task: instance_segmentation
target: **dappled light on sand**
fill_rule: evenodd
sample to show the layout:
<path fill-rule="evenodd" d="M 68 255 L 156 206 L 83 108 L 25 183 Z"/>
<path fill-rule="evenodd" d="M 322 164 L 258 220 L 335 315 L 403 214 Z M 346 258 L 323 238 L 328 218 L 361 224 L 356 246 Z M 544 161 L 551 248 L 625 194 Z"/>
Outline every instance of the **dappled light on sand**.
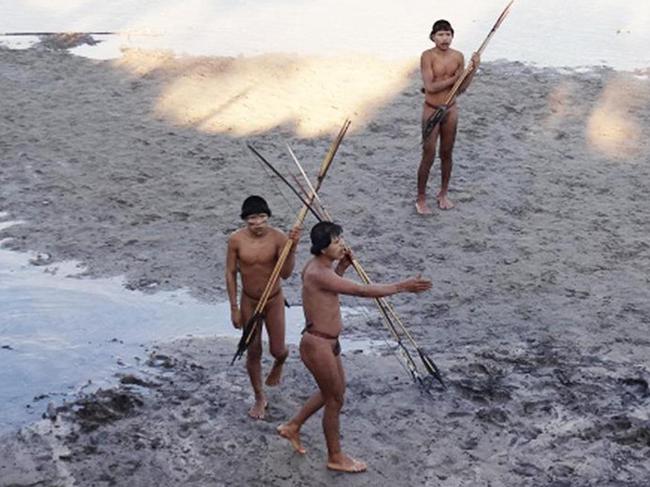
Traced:
<path fill-rule="evenodd" d="M 613 79 L 604 89 L 596 106 L 592 111 L 587 122 L 586 131 L 587 142 L 591 149 L 602 153 L 608 157 L 616 159 L 624 159 L 638 155 L 642 149 L 644 143 L 641 126 L 638 119 L 640 107 L 647 103 L 648 97 L 648 84 L 629 78 L 619 77 Z"/>
<path fill-rule="evenodd" d="M 169 69 L 173 68 L 175 56 L 171 51 L 146 51 L 138 49 L 128 49 L 123 51 L 123 55 L 113 61 L 113 65 L 126 70 L 138 76 L 144 76 L 154 71 Z"/>
<path fill-rule="evenodd" d="M 174 123 L 210 133 L 227 133 L 238 136 L 266 131 L 278 126 L 291 127 L 300 137 L 310 137 L 338 129 L 345 116 L 353 118 L 357 129 L 407 86 L 410 73 L 417 68 L 413 63 L 386 61 L 359 56 L 335 57 L 304 57 L 281 55 L 268 55 L 244 58 L 183 58 L 173 59 L 163 53 L 135 51 L 128 53 L 115 64 L 138 75 L 154 75 L 160 77 L 165 83 L 155 107 L 158 114 Z"/>

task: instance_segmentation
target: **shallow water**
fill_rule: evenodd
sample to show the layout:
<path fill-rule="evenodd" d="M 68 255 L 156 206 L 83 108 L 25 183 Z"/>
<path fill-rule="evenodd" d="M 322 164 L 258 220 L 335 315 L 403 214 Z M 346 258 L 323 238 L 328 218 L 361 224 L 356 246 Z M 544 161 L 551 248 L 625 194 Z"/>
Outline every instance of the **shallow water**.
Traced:
<path fill-rule="evenodd" d="M 182 293 L 165 293 L 150 295 L 126 291 L 119 279 L 88 280 L 70 277 L 82 271 L 73 264 L 38 267 L 30 264 L 27 255 L 0 250 L 0 353 L 2 365 L 0 369 L 0 401 L 3 405 L 3 414 L 0 420 L 0 431 L 40 416 L 48 401 L 57 401 L 87 386 L 92 389 L 114 383 L 116 373 L 125 372 L 146 359 L 148 345 L 157 340 L 166 340 L 188 335 L 202 336 L 232 333 L 225 327 L 226 305 L 211 306 L 195 302 Z"/>
<path fill-rule="evenodd" d="M 110 2 L 71 0 L 60 2 L 41 0 L 0 0 L 0 32 L 69 31 L 119 31 L 124 35 L 97 37 L 105 42 L 95 46 L 83 46 L 73 51 L 86 56 L 100 58 L 117 57 L 123 47 L 157 48 L 198 55 L 252 55 L 270 52 L 282 52 L 306 54 L 336 54 L 352 51 L 377 56 L 418 59 L 420 51 L 429 47 L 428 34 L 432 21 L 438 18 L 449 18 L 456 30 L 455 47 L 468 54 L 479 46 L 507 2 L 503 0 L 441 2 L 411 1 L 408 8 L 389 0 L 346 2 L 342 0 L 323 0 L 316 2 L 301 0 L 267 1 L 215 0 L 190 0 L 181 3 L 170 0 L 118 0 Z M 650 30 L 650 3 L 646 0 L 573 0 L 569 3 L 559 0 L 518 1 L 485 52 L 485 60 L 505 59 L 551 66 L 588 66 L 604 64 L 622 70 L 644 69 L 650 67 Z M 14 46 L 28 47 L 35 39 L 5 36 L 1 40 Z"/>

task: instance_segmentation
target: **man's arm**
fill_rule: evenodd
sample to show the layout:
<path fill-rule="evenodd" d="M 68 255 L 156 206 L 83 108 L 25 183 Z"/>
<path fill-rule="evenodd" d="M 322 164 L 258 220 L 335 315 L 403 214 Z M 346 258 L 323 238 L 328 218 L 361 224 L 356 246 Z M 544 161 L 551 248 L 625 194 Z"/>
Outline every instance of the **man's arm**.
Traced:
<path fill-rule="evenodd" d="M 446 90 L 454 84 L 460 75 L 458 72 L 453 76 L 444 80 L 434 81 L 434 72 L 433 72 L 431 55 L 426 50 L 421 57 L 421 75 L 424 89 L 426 93 L 433 94 Z"/>
<path fill-rule="evenodd" d="M 355 296 L 373 298 L 378 298 L 404 292 L 421 292 L 431 288 L 431 281 L 417 277 L 389 284 L 360 284 L 340 276 L 333 271 L 330 272 L 321 272 L 314 276 L 315 283 L 323 290 L 334 293 Z"/>
<path fill-rule="evenodd" d="M 473 53 L 468 67 L 470 67 L 471 71 L 465 79 L 459 88 L 458 93 L 463 93 L 468 88 L 472 81 L 480 63 L 480 57 L 478 53 Z M 464 65 L 464 58 L 461 53 L 461 70 Z"/>
<path fill-rule="evenodd" d="M 225 276 L 228 298 L 230 303 L 231 321 L 236 328 L 240 328 L 242 325 L 240 312 L 237 299 L 237 250 L 235 237 L 231 236 L 229 239 L 227 248 L 226 265 Z"/>

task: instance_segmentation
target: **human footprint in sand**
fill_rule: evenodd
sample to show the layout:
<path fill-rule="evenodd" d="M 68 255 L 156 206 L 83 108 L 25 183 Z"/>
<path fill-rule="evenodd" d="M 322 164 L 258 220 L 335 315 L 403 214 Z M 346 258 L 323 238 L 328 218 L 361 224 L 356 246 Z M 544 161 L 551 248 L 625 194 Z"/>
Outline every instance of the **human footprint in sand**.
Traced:
<path fill-rule="evenodd" d="M 300 237 L 300 228 L 294 228 L 286 235 L 268 224 L 271 212 L 266 201 L 258 196 L 250 196 L 242 204 L 241 217 L 245 222 L 246 226 L 234 232 L 229 238 L 226 262 L 226 282 L 231 311 L 231 321 L 236 328 L 241 328 L 252 315 L 276 264 L 279 255 L 287 240 L 291 239 L 293 244 L 289 256 L 281 270 L 280 277 L 286 279 L 292 274 L 295 262 L 295 250 Z M 276 359 L 265 381 L 267 386 L 275 386 L 280 383 L 283 365 L 288 355 L 288 350 L 285 344 L 285 325 L 284 298 L 279 280 L 275 286 L 263 311 L 269 342 L 270 353 Z M 246 365 L 256 400 L 248 413 L 253 419 L 264 419 L 268 401 L 263 389 L 261 364 L 262 350 L 261 329 L 258 329 L 248 348 Z M 242 288 L 240 304 L 237 299 L 237 273 L 241 274 Z"/>
<path fill-rule="evenodd" d="M 454 85 L 464 71 L 464 58 L 462 53 L 450 48 L 454 33 L 453 29 L 447 20 L 438 20 L 433 25 L 430 38 L 435 44 L 434 48 L 424 51 L 421 56 L 421 75 L 424 86 L 423 90 L 425 95 L 422 116 L 423 143 L 422 156 L 417 175 L 417 197 L 415 205 L 417 213 L 424 215 L 432 214 L 432 211 L 426 202 L 426 188 L 430 171 L 435 158 L 437 140 L 440 139 L 441 179 L 441 187 L 436 198 L 439 209 L 449 210 L 455 206 L 448 198 L 448 191 L 452 168 L 452 154 L 455 140 L 459 113 L 458 106 L 453 99 L 449 106 L 444 105 Z M 424 139 L 425 128 L 430 117 L 440 108 L 446 109 L 446 113 L 430 134 Z M 480 61 L 479 55 L 474 53 L 471 60 L 472 71 L 461 84 L 457 93 L 461 93 L 466 90 L 473 78 Z"/>
<path fill-rule="evenodd" d="M 278 433 L 289 441 L 295 450 L 301 454 L 306 453 L 300 439 L 300 429 L 307 419 L 324 406 L 323 426 L 328 452 L 327 469 L 349 473 L 364 472 L 367 468 L 366 464 L 343 453 L 340 445 L 339 418 L 343 403 L 346 384 L 340 354 L 340 346 L 338 338 L 342 328 L 342 321 L 340 311 L 339 294 L 376 298 L 404 292 L 417 293 L 430 289 L 432 282 L 418 277 L 390 284 L 360 284 L 341 277 L 352 262 L 352 256 L 345 246 L 341 237 L 342 228 L 333 222 L 320 222 L 311 229 L 311 252 L 314 256 L 305 266 L 302 273 L 303 286 L 302 295 L 306 324 L 300 344 L 300 354 L 303 362 L 315 378 L 319 388 L 307 401 L 299 412 L 290 420 L 277 428 Z"/>

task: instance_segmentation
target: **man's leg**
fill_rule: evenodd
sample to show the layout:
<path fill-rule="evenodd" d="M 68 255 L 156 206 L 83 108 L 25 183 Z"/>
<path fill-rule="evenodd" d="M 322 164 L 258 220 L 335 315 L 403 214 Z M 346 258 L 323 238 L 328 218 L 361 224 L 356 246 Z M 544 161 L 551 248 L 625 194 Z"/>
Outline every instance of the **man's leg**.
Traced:
<path fill-rule="evenodd" d="M 277 386 L 280 382 L 283 365 L 288 355 L 288 350 L 285 343 L 285 314 L 283 293 L 281 291 L 267 303 L 265 314 L 266 327 L 269 338 L 269 346 L 271 355 L 275 358 L 274 363 L 267 377 L 265 382 L 267 386 Z"/>
<path fill-rule="evenodd" d="M 323 419 L 323 426 L 326 438 L 328 450 L 328 461 L 327 465 L 328 469 L 349 473 L 359 473 L 367 470 L 367 465 L 363 462 L 348 455 L 342 452 L 340 445 L 340 413 L 343 403 L 346 385 L 345 380 L 345 375 L 340 356 L 336 356 L 335 359 L 338 378 L 336 382 L 336 389 L 332 391 L 332 395 L 324 396 L 325 404 Z"/>
<path fill-rule="evenodd" d="M 419 214 L 431 214 L 432 212 L 426 203 L 426 188 L 430 171 L 434 161 L 436 144 L 439 132 L 439 125 L 437 125 L 423 144 L 422 151 L 422 156 L 417 175 L 417 190 L 416 209 Z M 427 119 L 433 114 L 434 109 L 426 105 L 424 106 L 422 118 L 422 128 L 426 125 Z"/>
<path fill-rule="evenodd" d="M 454 205 L 449 199 L 447 195 L 453 165 L 452 154 L 456 135 L 458 119 L 458 108 L 455 104 L 450 109 L 440 125 L 440 147 L 441 169 L 441 188 L 437 196 L 438 205 L 440 209 L 446 210 L 454 207 Z"/>
<path fill-rule="evenodd" d="M 320 390 L 312 394 L 297 414 L 286 423 L 281 425 L 277 429 L 278 433 L 283 437 L 289 440 L 296 451 L 301 454 L 307 453 L 301 443 L 300 436 L 300 429 L 305 422 L 324 405 L 323 395 Z M 300 353 L 303 363 L 311 362 L 313 361 L 311 348 L 318 345 L 313 342 L 314 338 L 308 335 L 302 337 L 300 344 Z"/>
<path fill-rule="evenodd" d="M 301 358 L 314 377 L 319 387 L 321 394 L 320 398 L 317 394 L 312 395 L 299 414 L 287 424 L 296 428 L 297 443 L 301 447 L 297 433 L 305 420 L 321 407 L 321 399 L 324 406 L 323 426 L 328 452 L 328 469 L 352 473 L 366 471 L 366 464 L 343 453 L 340 444 L 339 418 L 344 399 L 345 387 L 345 376 L 340 358 L 334 354 L 332 341 L 306 334 L 301 342 Z M 294 441 L 290 439 L 297 450 Z M 279 430 L 280 434 L 284 433 Z"/>
<path fill-rule="evenodd" d="M 265 415 L 265 411 L 267 404 L 266 397 L 263 390 L 261 366 L 262 346 L 262 330 L 260 326 L 247 350 L 246 357 L 246 366 L 255 397 L 255 403 L 249 410 L 248 414 L 255 419 L 263 419 Z M 244 295 L 242 296 L 241 305 L 242 321 L 245 323 L 252 315 L 254 311 L 255 303 Z"/>
<path fill-rule="evenodd" d="M 301 454 L 305 454 L 306 450 L 302 445 L 300 437 L 300 430 L 302 426 L 307 420 L 310 417 L 320 409 L 324 405 L 323 397 L 320 391 L 318 391 L 311 396 L 296 415 L 287 422 L 277 427 L 277 430 L 280 435 L 290 441 L 291 444 L 295 451 Z"/>

